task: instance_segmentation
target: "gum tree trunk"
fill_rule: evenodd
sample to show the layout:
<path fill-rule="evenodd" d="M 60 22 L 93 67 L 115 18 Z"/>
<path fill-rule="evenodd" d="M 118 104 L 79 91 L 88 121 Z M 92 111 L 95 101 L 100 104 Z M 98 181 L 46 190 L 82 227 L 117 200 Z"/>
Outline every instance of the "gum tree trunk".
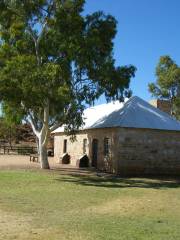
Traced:
<path fill-rule="evenodd" d="M 47 151 L 47 144 L 48 136 L 47 138 L 46 136 L 47 140 L 45 139 L 42 140 L 41 136 L 40 135 L 39 142 L 39 153 L 40 165 L 42 169 L 48 169 L 50 168 L 48 160 Z"/>
<path fill-rule="evenodd" d="M 49 169 L 50 168 L 49 165 L 47 153 L 47 148 L 44 146 L 42 146 L 39 153 L 40 159 L 40 164 L 42 169 Z"/>
<path fill-rule="evenodd" d="M 34 122 L 33 114 L 30 114 L 30 116 L 29 120 L 32 127 L 33 131 L 35 134 L 38 140 L 38 146 L 40 165 L 42 169 L 48 169 L 50 168 L 48 160 L 47 152 L 47 148 L 49 135 L 49 103 L 47 100 L 47 104 L 44 109 L 44 118 L 42 119 L 43 125 L 40 131 L 37 129 L 37 125 L 35 121 Z"/>
<path fill-rule="evenodd" d="M 40 161 L 40 165 L 42 169 L 48 169 L 50 168 L 48 160 L 47 151 L 47 147 L 49 135 L 49 124 L 48 126 L 49 120 L 49 103 L 44 109 L 44 117 L 43 126 L 40 132 L 39 137 L 39 153 Z"/>

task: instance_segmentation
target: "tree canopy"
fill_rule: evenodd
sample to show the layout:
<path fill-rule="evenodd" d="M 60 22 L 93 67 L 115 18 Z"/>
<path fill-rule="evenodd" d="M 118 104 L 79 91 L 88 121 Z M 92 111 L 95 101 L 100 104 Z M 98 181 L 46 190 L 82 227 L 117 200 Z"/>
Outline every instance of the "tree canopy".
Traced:
<path fill-rule="evenodd" d="M 116 34 L 116 30 L 117 22 L 113 16 L 104 14 L 103 12 L 96 12 L 90 15 L 84 16 L 83 13 L 84 0 L 38 0 L 34 1 L 18 0 L 0 0 L 0 99 L 5 107 L 5 113 L 16 118 L 25 119 L 31 123 L 34 132 L 39 140 L 39 145 L 45 147 L 47 143 L 47 137 L 51 131 L 61 124 L 65 124 L 70 132 L 82 125 L 82 113 L 85 106 L 90 105 L 104 93 L 107 100 L 116 99 L 123 100 L 125 96 L 129 96 L 131 92 L 129 86 L 131 77 L 134 77 L 135 67 L 131 65 L 123 66 L 116 66 L 113 56 L 113 40 Z M 46 160 L 46 164 L 42 167 L 48 168 L 48 164 Z"/>
<path fill-rule="evenodd" d="M 180 68 L 170 56 L 161 56 L 159 62 L 156 68 L 156 76 L 157 78 L 156 83 L 150 83 L 149 86 L 149 90 L 152 94 L 153 96 L 168 100 L 171 102 L 172 108 L 172 113 L 176 118 L 180 119 Z"/>

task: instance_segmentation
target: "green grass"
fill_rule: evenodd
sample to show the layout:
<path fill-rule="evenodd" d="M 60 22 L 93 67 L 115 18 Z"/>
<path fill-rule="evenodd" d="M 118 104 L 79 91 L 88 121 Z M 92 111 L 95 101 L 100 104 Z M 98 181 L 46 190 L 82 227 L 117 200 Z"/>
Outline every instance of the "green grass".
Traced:
<path fill-rule="evenodd" d="M 178 181 L 172 180 L 142 179 L 138 178 L 114 179 L 102 178 L 104 177 L 61 175 L 57 172 L 29 171 L 0 171 L 0 239 L 16 239 L 20 240 L 24 239 L 63 240 L 95 240 L 126 240 L 139 240 L 143 239 L 162 240 L 180 239 L 180 186 Z"/>

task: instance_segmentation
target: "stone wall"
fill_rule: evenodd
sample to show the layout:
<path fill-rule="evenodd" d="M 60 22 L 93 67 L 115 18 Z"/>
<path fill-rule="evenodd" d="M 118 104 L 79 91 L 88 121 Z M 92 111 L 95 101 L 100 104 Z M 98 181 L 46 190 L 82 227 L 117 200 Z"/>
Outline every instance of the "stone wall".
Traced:
<path fill-rule="evenodd" d="M 87 154 L 91 162 L 92 159 L 92 143 L 93 139 L 98 139 L 98 157 L 97 168 L 104 171 L 116 173 L 122 175 L 153 175 L 151 174 L 162 175 L 166 174 L 175 175 L 180 175 L 180 132 L 156 130 L 144 129 L 122 128 L 107 128 L 105 129 L 95 129 L 87 131 L 88 132 L 82 131 L 77 136 L 77 141 L 72 143 L 67 136 L 62 135 L 55 135 L 55 157 L 57 162 L 63 154 L 63 143 L 64 139 L 68 139 L 67 146 L 67 151 L 71 158 L 71 163 L 74 167 L 77 161 L 83 154 L 83 139 L 88 138 L 88 147 Z M 110 152 L 108 157 L 104 157 L 104 138 L 110 138 Z"/>
<path fill-rule="evenodd" d="M 89 148 L 89 157 L 92 161 L 92 143 L 93 139 L 97 139 L 98 141 L 98 157 L 97 168 L 100 170 L 115 173 L 116 171 L 116 163 L 117 159 L 116 157 L 118 145 L 117 144 L 117 140 L 116 133 L 117 129 L 113 128 L 105 128 L 103 129 L 97 129 L 89 130 L 88 134 Z M 104 140 L 105 138 L 109 138 L 110 140 L 110 153 L 108 157 L 105 157 L 104 154 Z"/>
<path fill-rule="evenodd" d="M 122 175 L 180 175 L 180 132 L 170 131 L 165 131 L 145 129 L 119 129 L 117 134 L 119 135 L 118 140 L 118 146 L 116 154 L 117 164 L 117 171 Z"/>
<path fill-rule="evenodd" d="M 84 131 L 82 134 L 77 134 L 76 139 L 76 141 L 72 142 L 69 136 L 67 136 L 63 134 L 55 135 L 54 138 L 54 154 L 55 160 L 58 164 L 60 162 L 63 155 L 63 152 L 64 140 L 67 140 L 67 152 L 70 156 L 70 162 L 72 166 L 76 166 L 77 161 L 83 154 L 83 139 L 87 139 L 87 135 Z M 87 148 L 87 154 L 89 154 L 89 148 Z"/>
<path fill-rule="evenodd" d="M 92 155 L 92 143 L 93 139 L 97 139 L 98 141 L 98 157 L 97 168 L 101 170 L 111 172 L 115 172 L 115 169 L 113 169 L 113 160 L 115 159 L 114 155 L 115 151 L 115 142 L 114 144 L 116 130 L 112 129 L 107 129 L 97 129 L 86 131 L 82 131 L 78 134 L 76 136 L 76 141 L 72 142 L 70 139 L 70 137 L 65 135 L 61 133 L 60 134 L 56 134 L 54 138 L 54 154 L 55 160 L 56 162 L 60 162 L 63 155 L 63 148 L 64 140 L 67 139 L 67 152 L 70 156 L 71 157 L 70 162 L 72 166 L 76 166 L 78 160 L 83 154 L 83 139 L 87 139 L 87 151 L 86 153 L 89 158 L 90 162 L 90 166 L 91 165 Z M 111 143 L 111 146 L 109 158 L 107 159 L 104 158 L 104 141 L 103 141 L 105 137 L 110 139 Z"/>

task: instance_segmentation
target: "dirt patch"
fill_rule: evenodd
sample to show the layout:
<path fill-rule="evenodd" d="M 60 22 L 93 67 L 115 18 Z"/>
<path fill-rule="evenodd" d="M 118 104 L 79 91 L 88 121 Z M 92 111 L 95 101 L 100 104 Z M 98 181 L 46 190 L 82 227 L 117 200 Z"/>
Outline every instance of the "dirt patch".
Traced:
<path fill-rule="evenodd" d="M 64 233 L 61 229 L 57 230 L 56 229 L 41 227 L 43 228 L 36 228 L 36 224 L 34 220 L 29 216 L 16 215 L 16 214 L 12 212 L 10 213 L 4 211 L 0 209 L 0 239 L 11 240 L 17 239 L 20 240 L 28 240 L 49 239 L 53 239 L 50 237 L 59 237 L 64 235 Z M 57 239 L 59 238 L 54 238 Z"/>
<path fill-rule="evenodd" d="M 16 213 L 8 213 L 0 209 L 0 239 L 9 240 L 13 240 L 17 239 L 20 240 L 40 240 L 44 239 L 53 240 L 57 240 L 61 239 L 64 240 L 76 239 L 74 240 L 88 239 L 85 234 L 83 237 L 83 233 L 79 232 L 76 232 L 74 236 L 70 233 L 66 232 L 61 226 L 54 228 L 42 226 L 42 228 L 37 227 L 35 226 L 36 224 L 34 219 L 28 216 L 18 216 L 14 214 Z"/>
<path fill-rule="evenodd" d="M 30 157 L 26 155 L 0 155 L 0 170 L 3 169 L 7 169 L 11 170 L 16 169 L 40 169 L 40 163 L 34 162 L 30 162 Z M 63 165 L 61 164 L 57 164 L 54 159 L 53 157 L 50 157 L 48 158 L 51 169 L 62 169 L 63 167 Z M 66 164 L 66 169 L 70 169 L 73 167 L 69 166 L 68 168 Z"/>
<path fill-rule="evenodd" d="M 15 155 L 0 155 L 0 170 L 16 170 L 20 169 L 25 170 L 40 170 L 40 164 L 35 162 L 30 162 L 30 158 L 29 156 Z M 56 163 L 54 158 L 52 157 L 50 157 L 48 158 L 50 166 L 50 171 L 46 170 L 44 171 L 46 171 L 63 175 L 78 175 L 89 176 L 96 176 L 96 171 L 88 168 L 80 169 L 76 167 L 69 165 L 65 164 L 60 164 Z"/>
<path fill-rule="evenodd" d="M 24 169 L 39 168 L 39 164 L 37 163 L 30 163 L 29 158 L 29 156 L 15 155 L 0 155 L 0 169 Z"/>
<path fill-rule="evenodd" d="M 18 216 L 12 213 L 11 214 L 4 211 L 0 209 L 0 239 L 17 239 L 20 237 L 25 237 L 29 235 L 28 232 L 29 232 L 31 228 L 30 226 L 31 218 L 27 217 Z"/>
<path fill-rule="evenodd" d="M 95 215 L 93 214 L 102 215 L 112 215 L 127 216 L 148 215 L 152 214 L 152 209 L 156 212 L 162 211 L 165 206 L 164 202 L 163 204 L 163 199 L 166 198 L 166 194 L 161 192 L 162 193 L 158 193 L 155 189 L 153 193 L 151 190 L 151 194 L 147 194 L 147 192 L 145 196 L 138 197 L 132 196 L 127 197 L 123 197 L 116 199 L 108 201 L 100 205 L 93 206 L 89 207 L 86 209 L 84 209 L 84 213 L 87 214 L 91 213 L 89 214 Z"/>

